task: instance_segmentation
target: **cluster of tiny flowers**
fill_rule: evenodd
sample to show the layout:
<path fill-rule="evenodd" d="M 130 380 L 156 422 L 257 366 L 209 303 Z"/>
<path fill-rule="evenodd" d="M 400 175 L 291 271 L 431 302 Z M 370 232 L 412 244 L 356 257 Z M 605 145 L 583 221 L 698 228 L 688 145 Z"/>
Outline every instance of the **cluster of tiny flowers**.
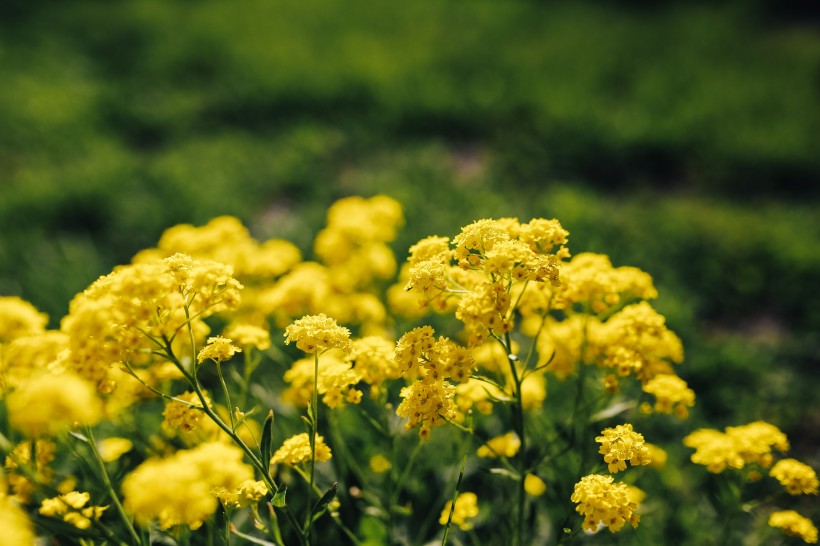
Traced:
<path fill-rule="evenodd" d="M 683 418 L 688 417 L 688 408 L 693 406 L 695 401 L 695 394 L 693 390 L 689 388 L 687 382 L 676 375 L 670 374 L 660 374 L 647 381 L 642 387 L 643 391 L 655 397 L 654 411 L 662 413 L 673 413 L 677 416 Z"/>
<path fill-rule="evenodd" d="M 786 510 L 772 513 L 769 518 L 768 524 L 772 527 L 781 529 L 784 534 L 800 538 L 805 542 L 811 544 L 816 544 L 818 541 L 818 531 L 812 521 L 793 510 Z"/>
<path fill-rule="evenodd" d="M 816 472 L 813 468 L 795 459 L 788 458 L 778 461 L 771 469 L 769 474 L 780 482 L 783 487 L 792 495 L 809 494 L 818 494 L 818 486 L 820 486 Z"/>
<path fill-rule="evenodd" d="M 2 536 L 0 536 L 0 543 L 4 546 L 30 545 L 36 543 L 34 531 L 33 527 L 25 511 L 10 497 L 5 495 L 0 486 L 0 529 L 2 529 Z"/>
<path fill-rule="evenodd" d="M 40 312 L 30 303 L 15 296 L 0 297 L 0 344 L 4 344 L 21 337 L 39 334 L 45 331 L 45 327 L 48 322 L 48 316 Z"/>
<path fill-rule="evenodd" d="M 86 492 L 73 491 L 63 495 L 43 500 L 39 509 L 39 513 L 44 516 L 51 517 L 62 517 L 63 521 L 68 523 L 79 529 L 88 529 L 91 525 L 93 521 L 97 521 L 109 506 L 86 506 L 90 500 L 90 494 Z"/>
<path fill-rule="evenodd" d="M 360 376 L 362 380 L 370 386 L 370 396 L 376 400 L 383 391 L 382 386 L 386 381 L 399 378 L 401 374 L 395 360 L 395 344 L 381 337 L 369 336 L 354 341 L 349 359 L 353 364 L 353 368 Z"/>
<path fill-rule="evenodd" d="M 232 344 L 232 340 L 221 336 L 209 337 L 206 345 L 199 352 L 196 360 L 200 363 L 208 359 L 218 362 L 230 360 L 236 352 L 241 352 L 241 349 Z"/>
<path fill-rule="evenodd" d="M 251 480 L 244 480 L 237 488 L 230 490 L 224 487 L 216 487 L 211 491 L 225 506 L 235 508 L 242 508 L 256 504 L 267 495 L 269 491 L 264 481 Z"/>
<path fill-rule="evenodd" d="M 564 307 L 579 303 L 586 309 L 597 314 L 604 313 L 633 298 L 644 299 L 653 299 L 658 296 L 650 275 L 634 267 L 613 267 L 607 255 L 589 253 L 580 253 L 562 267 L 562 286 L 557 290 L 555 307 Z"/>
<path fill-rule="evenodd" d="M 627 523 L 636 528 L 640 518 L 636 512 L 638 505 L 631 494 L 628 486 L 623 483 L 615 483 L 612 476 L 597 475 L 593 474 L 584 477 L 576 484 L 571 498 L 572 502 L 578 504 L 575 510 L 584 517 L 583 528 L 588 531 L 596 531 L 600 525 L 606 525 L 611 532 L 618 532 Z"/>
<path fill-rule="evenodd" d="M 235 323 L 226 328 L 224 332 L 225 336 L 233 340 L 242 347 L 254 347 L 259 350 L 263 351 L 269 348 L 271 344 L 269 332 L 263 328 L 247 323 Z"/>
<path fill-rule="evenodd" d="M 60 434 L 77 424 L 93 425 L 103 417 L 103 406 L 96 394 L 95 386 L 71 373 L 58 374 L 43 373 L 30 378 L 8 395 L 6 401 L 9 423 L 18 430 L 29 437 Z"/>
<path fill-rule="evenodd" d="M 477 450 L 477 456 L 484 458 L 496 458 L 501 457 L 512 458 L 517 454 L 520 448 L 521 442 L 517 435 L 513 431 L 504 435 L 495 437 L 489 440 Z"/>
<path fill-rule="evenodd" d="M 463 531 L 467 531 L 472 529 L 474 524 L 471 520 L 477 517 L 479 513 L 478 501 L 477 494 L 470 492 L 462 492 L 457 497 L 453 508 L 453 500 L 448 500 L 441 513 L 439 521 L 440 525 L 446 525 L 449 520 Z M 450 519 L 450 513 L 452 509 L 452 519 Z"/>
<path fill-rule="evenodd" d="M 612 474 L 626 469 L 626 461 L 630 462 L 632 466 L 646 465 L 651 462 L 649 450 L 645 443 L 643 435 L 634 431 L 631 424 L 626 424 L 604 429 L 601 436 L 596 437 L 596 442 L 601 443 L 599 453 L 604 455 L 604 460 L 608 465 L 608 469 Z"/>
<path fill-rule="evenodd" d="M 4 345 L 0 344 L 0 394 L 16 387 L 27 381 L 33 376 L 46 371 L 55 373 L 59 371 L 57 362 L 61 353 L 68 348 L 68 336 L 58 331 L 46 331 L 39 333 L 19 337 Z"/>
<path fill-rule="evenodd" d="M 346 328 L 339 326 L 335 320 L 324 314 L 306 316 L 293 322 L 285 331 L 285 344 L 295 342 L 297 347 L 305 353 L 319 353 L 329 349 L 337 348 L 349 353 L 350 347 L 350 331 Z"/>
<path fill-rule="evenodd" d="M 312 455 L 309 435 L 306 433 L 301 433 L 288 438 L 282 445 L 273 455 L 271 459 L 271 464 L 283 464 L 294 466 L 311 461 Z M 330 460 L 332 455 L 331 451 L 321 435 L 316 435 L 314 444 L 315 450 L 315 462 L 324 462 Z"/>
<path fill-rule="evenodd" d="M 167 402 L 163 414 L 164 419 L 162 423 L 162 428 L 169 431 L 173 431 L 178 429 L 187 432 L 195 431 L 200 425 L 204 414 L 202 405 L 199 396 L 194 392 L 185 392 L 175 397 L 179 400 L 171 400 Z M 206 396 L 206 400 L 210 407 L 210 402 Z"/>
<path fill-rule="evenodd" d="M 698 429 L 684 438 L 683 444 L 696 450 L 691 457 L 692 462 L 706 466 L 708 472 L 719 473 L 727 468 L 742 469 L 745 465 L 755 463 L 765 468 L 771 466 L 774 459 L 773 448 L 785 453 L 790 447 L 785 435 L 775 425 L 762 421 L 757 421 L 746 425 L 726 428 L 724 433 L 714 429 Z"/>
<path fill-rule="evenodd" d="M 40 439 L 33 442 L 29 441 L 22 442 L 16 445 L 10 454 L 6 456 L 4 463 L 6 474 L 7 487 L 13 499 L 22 504 L 26 504 L 30 502 L 36 486 L 27 476 L 32 475 L 24 471 L 27 466 L 29 470 L 34 470 L 41 483 L 47 484 L 51 483 L 53 472 L 51 468 L 47 465 L 54 460 L 56 447 L 52 441 Z M 0 495 L 5 494 L 5 488 L 0 487 Z M 35 458 L 32 462 L 32 451 L 35 451 Z"/>
<path fill-rule="evenodd" d="M 241 462 L 244 454 L 240 448 L 219 442 L 208 442 L 189 450 L 181 450 L 166 458 L 152 458 L 145 461 L 125 477 L 122 484 L 125 508 L 142 526 L 156 520 L 162 530 L 181 525 L 186 525 L 193 529 L 199 528 L 205 520 L 216 512 L 219 504 L 213 490 L 220 488 L 233 490 L 254 476 L 252 468 Z"/>
<path fill-rule="evenodd" d="M 358 369 L 352 368 L 350 363 L 338 350 L 332 350 L 323 355 L 319 364 L 319 375 L 316 381 L 318 392 L 322 396 L 322 400 L 329 408 L 335 408 L 347 402 L 356 404 L 360 402 L 363 393 L 355 387 L 363 379 Z M 305 406 L 309 404 L 313 390 L 314 384 L 315 362 L 313 357 L 296 360 L 289 370 L 285 372 L 284 377 L 289 386 L 282 394 L 282 399 L 289 403 L 299 406 Z"/>
<path fill-rule="evenodd" d="M 436 339 L 433 328 L 429 326 L 422 326 L 414 329 L 403 335 L 396 344 L 395 355 L 396 365 L 403 376 L 408 377 L 418 375 L 419 370 L 424 379 L 436 381 L 451 378 L 458 382 L 466 381 L 475 368 L 475 364 L 470 350 L 460 346 L 448 339 L 442 336 Z"/>
<path fill-rule="evenodd" d="M 396 413 L 400 416 L 409 420 L 404 427 L 409 430 L 419 425 L 419 437 L 424 440 L 429 438 L 431 431 L 431 427 L 445 424 L 447 420 L 454 420 L 457 416 L 456 407 L 452 399 L 455 393 L 455 387 L 445 381 L 417 381 L 409 386 L 401 389 L 400 394 L 402 401 L 397 408 Z"/>

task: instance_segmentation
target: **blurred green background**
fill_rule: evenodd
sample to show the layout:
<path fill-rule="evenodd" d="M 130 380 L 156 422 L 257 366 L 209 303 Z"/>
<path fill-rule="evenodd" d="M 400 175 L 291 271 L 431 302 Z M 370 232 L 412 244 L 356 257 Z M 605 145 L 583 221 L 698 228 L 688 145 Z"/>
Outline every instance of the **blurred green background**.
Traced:
<path fill-rule="evenodd" d="M 684 340 L 688 359 L 679 372 L 699 394 L 694 421 L 721 427 L 761 418 L 776 422 L 790 435 L 795 453 L 817 466 L 820 420 L 817 395 L 820 385 L 820 42 L 820 10 L 815 2 L 765 0 L 712 2 L 424 0 L 400 4 L 363 1 L 290 0 L 225 2 L 214 0 L 57 1 L 4 0 L 0 11 L 0 293 L 22 296 L 49 313 L 56 327 L 72 295 L 143 247 L 154 245 L 163 229 L 180 222 L 200 224 L 221 213 L 239 216 L 258 238 L 283 237 L 297 242 L 307 254 L 329 204 L 343 195 L 386 193 L 404 202 L 408 224 L 394 247 L 402 260 L 409 245 L 428 234 L 453 235 L 465 223 L 489 216 L 557 217 L 571 233 L 571 250 L 609 253 L 615 265 L 636 265 L 653 274 L 661 294 L 657 306 Z"/>

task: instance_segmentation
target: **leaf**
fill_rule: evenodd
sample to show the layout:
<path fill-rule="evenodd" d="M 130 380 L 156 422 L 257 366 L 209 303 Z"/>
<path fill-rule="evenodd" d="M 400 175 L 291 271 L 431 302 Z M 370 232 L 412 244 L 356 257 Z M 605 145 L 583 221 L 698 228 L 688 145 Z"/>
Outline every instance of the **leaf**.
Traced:
<path fill-rule="evenodd" d="M 326 507 L 335 497 L 337 492 L 338 484 L 336 481 L 332 485 L 315 504 L 312 511 L 312 515 L 315 516 L 319 514 L 324 511 Z"/>
<path fill-rule="evenodd" d="M 520 480 L 519 474 L 508 469 L 502 468 L 489 468 L 490 473 L 506 477 L 516 481 Z"/>
<path fill-rule="evenodd" d="M 278 508 L 282 508 L 286 506 L 286 495 L 287 489 L 286 485 L 282 485 L 278 492 L 273 496 L 272 502 L 273 506 Z"/>
<path fill-rule="evenodd" d="M 90 443 L 89 439 L 86 436 L 76 432 L 70 431 L 68 431 L 70 435 L 81 441 L 85 443 Z"/>
<path fill-rule="evenodd" d="M 272 445 L 271 447 L 272 439 L 272 429 L 274 418 L 274 414 L 271 409 L 264 422 L 263 427 L 260 447 L 262 463 L 266 472 L 269 473 Z"/>
<path fill-rule="evenodd" d="M 635 401 L 624 401 L 626 402 L 616 403 L 596 413 L 590 417 L 590 423 L 601 421 L 613 417 L 618 414 L 634 408 L 638 403 Z"/>

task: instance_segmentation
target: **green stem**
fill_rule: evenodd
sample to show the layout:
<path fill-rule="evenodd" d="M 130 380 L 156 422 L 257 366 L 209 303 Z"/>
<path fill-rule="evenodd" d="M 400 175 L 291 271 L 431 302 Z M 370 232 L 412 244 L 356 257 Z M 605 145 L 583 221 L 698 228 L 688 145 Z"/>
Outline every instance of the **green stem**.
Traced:
<path fill-rule="evenodd" d="M 449 513 L 442 540 L 441 546 L 446 546 L 448 536 L 455 507 L 463 477 L 467 458 L 469 451 L 465 451 L 462 461 L 458 478 L 452 499 Z"/>
<path fill-rule="evenodd" d="M 524 479 L 527 471 L 526 454 L 527 447 L 524 420 L 523 400 L 521 387 L 522 381 L 516 367 L 516 361 L 512 356 L 510 352 L 512 346 L 510 333 L 505 333 L 505 349 L 508 355 L 508 360 L 514 384 L 514 410 L 513 426 L 520 440 L 520 446 L 518 454 L 518 463 L 519 477 L 517 491 L 516 523 L 513 530 L 513 545 L 520 546 L 523 542 L 526 492 L 524 486 Z"/>
<path fill-rule="evenodd" d="M 92 450 L 93 454 L 104 483 L 118 514 L 125 525 L 135 544 L 141 544 L 141 541 L 130 519 L 126 513 L 112 484 L 104 463 L 96 445 L 96 441 L 90 426 L 85 426 L 85 432 Z"/>
<path fill-rule="evenodd" d="M 231 429 L 234 430 L 236 429 L 232 403 L 231 402 L 230 394 L 225 381 L 221 368 L 221 362 L 217 360 L 216 362 L 215 360 L 217 372 L 226 400 L 227 407 L 231 424 Z"/>
<path fill-rule="evenodd" d="M 311 493 L 314 487 L 315 469 L 316 438 L 318 419 L 318 383 L 319 363 L 318 352 L 314 352 L 314 368 L 313 389 L 311 394 L 310 407 L 310 436 L 311 458 L 309 462 L 309 488 L 307 498 L 305 523 L 303 534 L 308 544 L 309 542 L 311 525 L 313 520 L 311 506 Z"/>

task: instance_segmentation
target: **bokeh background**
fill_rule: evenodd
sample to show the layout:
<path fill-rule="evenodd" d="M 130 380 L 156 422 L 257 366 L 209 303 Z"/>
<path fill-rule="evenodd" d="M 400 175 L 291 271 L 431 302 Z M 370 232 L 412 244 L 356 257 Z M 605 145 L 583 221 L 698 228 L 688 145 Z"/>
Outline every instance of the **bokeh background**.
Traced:
<path fill-rule="evenodd" d="M 55 328 L 76 291 L 156 241 L 164 229 L 181 222 L 200 224 L 219 214 L 238 215 L 259 239 L 282 237 L 298 243 L 307 255 L 329 204 L 343 195 L 387 193 L 405 204 L 406 227 L 394 247 L 401 261 L 409 245 L 425 235 L 454 235 L 462 225 L 483 217 L 557 217 L 571 233 L 571 250 L 609 253 L 615 265 L 638 265 L 654 276 L 661 295 L 656 305 L 683 339 L 688 357 L 679 372 L 699 394 L 693 420 L 677 433 L 704 422 L 716 428 L 765 418 L 781 426 L 792 440 L 794 455 L 818 466 L 820 363 L 820 7 L 812 1 L 657 1 L 417 0 L 400 4 L 359 0 L 206 0 L 60 1 L 4 0 L 0 9 L 0 294 L 24 297 L 49 314 Z"/>

